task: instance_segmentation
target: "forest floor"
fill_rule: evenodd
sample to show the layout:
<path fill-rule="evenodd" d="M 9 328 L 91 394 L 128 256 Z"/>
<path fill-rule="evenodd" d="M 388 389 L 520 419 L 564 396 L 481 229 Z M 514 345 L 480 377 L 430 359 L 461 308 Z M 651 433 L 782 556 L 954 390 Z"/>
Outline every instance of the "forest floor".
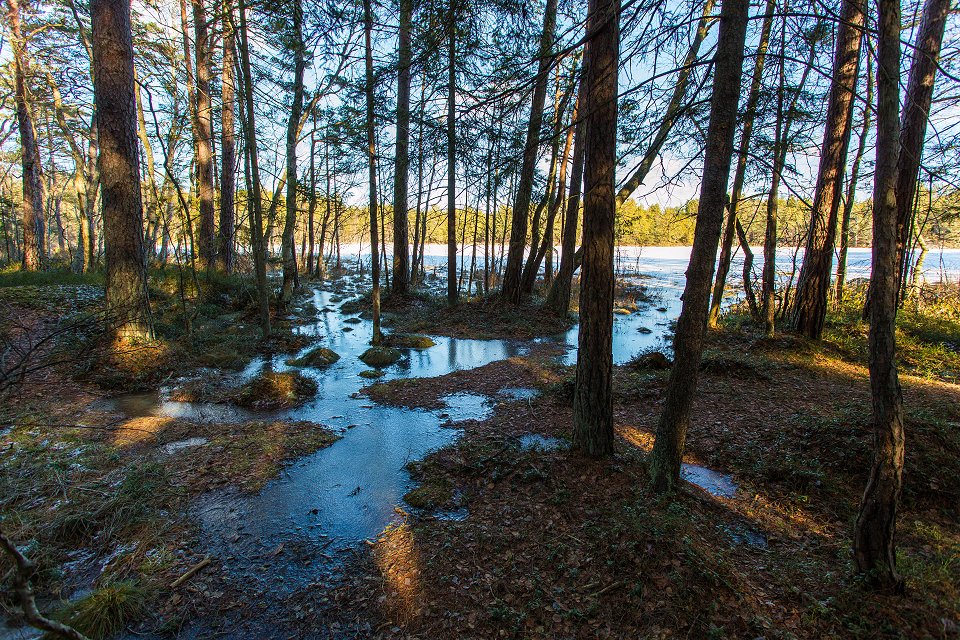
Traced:
<path fill-rule="evenodd" d="M 130 371 L 115 363 L 41 370 L 4 407 L 0 430 L 0 527 L 42 566 L 35 580 L 44 607 L 56 608 L 59 599 L 79 596 L 59 614 L 103 638 L 132 626 L 138 635 L 202 637 L 497 637 L 960 638 L 960 455 L 960 327 L 951 318 L 901 316 L 908 448 L 898 532 L 899 566 L 907 581 L 906 597 L 872 594 L 854 577 L 850 549 L 852 525 L 871 459 L 870 399 L 865 357 L 865 327 L 852 313 L 834 315 L 821 345 L 787 336 L 766 339 L 733 317 L 709 338 L 685 457 L 691 481 L 668 501 L 648 493 L 647 458 L 668 372 L 653 357 L 615 368 L 617 454 L 607 462 L 584 459 L 570 452 L 572 369 L 555 362 L 556 346 L 538 345 L 521 356 L 444 376 L 373 384 L 363 391 L 376 403 L 436 409 L 442 395 L 462 390 L 487 395 L 520 388 L 537 391 L 498 405 L 488 419 L 456 423 L 463 436 L 408 467 L 419 486 L 410 492 L 395 524 L 351 553 L 337 580 L 324 576 L 285 595 L 259 595 L 224 571 L 217 557 L 176 588 L 172 582 L 205 560 L 192 513 L 198 497 L 217 487 L 254 493 L 294 461 L 335 441 L 339 434 L 314 423 L 247 419 L 199 424 L 187 418 L 124 417 L 94 402 L 109 389 L 153 389 L 176 372 L 201 367 L 227 376 L 264 348 L 291 351 L 303 343 L 281 323 L 275 344 L 258 344 L 243 284 L 223 283 L 193 315 L 190 335 L 178 332 L 177 296 L 156 291 L 160 334 L 169 336 L 162 353 L 138 354 Z M 75 283 L 67 295 L 53 286 L 0 290 L 23 325 L 37 327 L 96 304 L 96 284 Z M 455 326 L 426 304 L 403 329 L 438 335 L 437 326 Z M 488 320 L 463 304 L 461 334 Z M 515 333 L 523 324 L 506 319 L 496 333 Z M 213 446 L 190 446 L 198 437 Z"/>

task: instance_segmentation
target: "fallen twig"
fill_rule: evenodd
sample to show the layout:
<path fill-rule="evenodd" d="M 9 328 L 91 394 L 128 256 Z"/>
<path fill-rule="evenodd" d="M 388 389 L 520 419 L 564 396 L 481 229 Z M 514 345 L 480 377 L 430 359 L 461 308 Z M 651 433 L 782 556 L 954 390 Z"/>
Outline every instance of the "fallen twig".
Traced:
<path fill-rule="evenodd" d="M 211 557 L 207 554 L 203 559 L 188 570 L 171 584 L 171 589 L 176 588 L 191 578 L 197 573 L 211 563 Z"/>

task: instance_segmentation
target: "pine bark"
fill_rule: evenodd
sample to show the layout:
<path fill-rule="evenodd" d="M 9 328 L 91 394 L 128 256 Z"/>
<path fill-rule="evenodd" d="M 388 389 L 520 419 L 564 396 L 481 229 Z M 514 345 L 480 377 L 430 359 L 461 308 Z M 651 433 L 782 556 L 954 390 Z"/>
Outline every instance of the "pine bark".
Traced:
<path fill-rule="evenodd" d="M 216 255 L 214 166 L 213 147 L 213 113 L 210 89 L 212 76 L 211 47 L 207 18 L 203 0 L 191 0 L 195 37 L 194 46 L 196 74 L 195 99 L 194 111 L 196 143 L 196 173 L 199 214 L 199 253 L 202 265 L 207 269 L 213 268 Z"/>
<path fill-rule="evenodd" d="M 579 342 L 573 408 L 573 446 L 588 456 L 604 456 L 612 454 L 614 441 L 612 383 L 612 337 L 614 282 L 613 260 L 615 211 L 616 207 L 615 186 L 619 48 L 620 0 L 589 0 L 587 29 L 590 40 L 590 61 L 587 66 L 586 111 L 591 141 L 586 150 L 583 244 L 584 248 L 581 282 Z"/>
<path fill-rule="evenodd" d="M 45 254 L 44 194 L 42 178 L 42 168 L 33 119 L 31 99 L 27 86 L 28 58 L 25 39 L 22 32 L 19 0 L 7 0 L 7 20 L 10 29 L 14 71 L 14 96 L 17 120 L 21 144 L 22 192 L 23 266 L 26 270 L 34 271 L 44 268 Z"/>
<path fill-rule="evenodd" d="M 412 49 L 411 40 L 413 0 L 400 0 L 400 16 L 398 40 L 398 85 L 396 123 L 397 134 L 395 163 L 393 205 L 393 293 L 402 296 L 409 294 L 410 278 L 410 264 L 408 218 L 409 145 L 410 141 L 410 104 Z"/>
<path fill-rule="evenodd" d="M 143 207 L 141 198 L 134 77 L 133 47 L 130 4 L 125 0 L 93 0 L 90 5 L 93 43 L 94 95 L 100 151 L 98 156 L 104 233 L 106 303 L 117 324 L 117 338 L 123 343 L 152 336 L 147 288 L 146 258 L 143 243 Z"/>
<path fill-rule="evenodd" d="M 759 41 L 754 61 L 753 73 L 744 115 L 736 170 L 722 240 L 708 319 L 709 326 L 715 326 L 719 317 L 722 299 L 732 258 L 733 239 L 736 227 L 738 206 L 742 195 L 754 122 L 761 92 L 764 67 L 777 0 L 767 0 Z"/>
<path fill-rule="evenodd" d="M 530 115 L 526 136 L 520 175 L 513 210 L 513 215 L 507 259 L 503 278 L 502 293 L 503 298 L 512 303 L 519 303 L 522 298 L 522 275 L 528 228 L 528 218 L 533 186 L 533 180 L 538 157 L 545 99 L 548 81 L 552 60 L 551 53 L 555 36 L 557 4 L 557 0 L 547 0 L 542 31 L 538 51 L 538 69 L 534 84 Z"/>
<path fill-rule="evenodd" d="M 218 258 L 225 273 L 230 274 L 234 266 L 235 203 L 236 183 L 236 144 L 235 121 L 236 96 L 235 81 L 236 46 L 232 0 L 225 0 L 223 7 L 223 51 L 221 85 L 221 150 L 219 236 Z"/>
<path fill-rule="evenodd" d="M 872 273 L 870 283 L 869 369 L 871 382 L 874 436 L 874 458 L 856 522 L 854 537 L 854 556 L 858 570 L 866 576 L 869 583 L 884 591 L 903 592 L 903 581 L 896 569 L 895 531 L 898 505 L 901 492 L 904 457 L 903 402 L 896 364 L 895 325 L 897 306 L 897 165 L 900 154 L 898 113 L 899 107 L 900 41 L 901 24 L 899 0 L 878 0 L 877 134 L 873 216 Z"/>
<path fill-rule="evenodd" d="M 798 280 L 793 310 L 793 325 L 798 332 L 812 339 L 819 339 L 823 330 L 827 307 L 827 296 L 830 285 L 835 238 L 838 224 L 839 205 L 851 131 L 852 108 L 857 82 L 864 17 L 864 0 L 843 0 L 833 67 L 833 78 L 830 91 L 816 189 L 801 271 Z"/>
<path fill-rule="evenodd" d="M 950 11 L 951 0 L 925 0 L 922 20 L 913 52 L 913 56 L 904 104 L 903 116 L 900 131 L 900 148 L 897 172 L 897 249 L 898 271 L 898 302 L 904 299 L 910 260 L 908 248 L 913 226 L 914 205 L 926 131 L 946 22 Z"/>
<path fill-rule="evenodd" d="M 374 79 L 372 45 L 373 14 L 370 0 L 363 0 L 364 14 L 365 66 L 366 128 L 368 169 L 370 240 L 371 246 L 371 261 L 373 324 L 372 345 L 379 345 L 381 341 L 380 320 L 380 265 L 377 211 L 378 201 L 375 138 L 374 99 Z"/>
<path fill-rule="evenodd" d="M 652 489 L 657 492 L 669 492 L 678 482 L 705 335 L 712 279 L 726 203 L 726 191 L 732 161 L 738 102 L 742 77 L 742 65 L 749 4 L 748 0 L 723 0 L 722 4 L 703 175 L 693 244 L 674 342 L 674 363 L 669 378 L 664 405 L 658 424 L 651 459 Z"/>
<path fill-rule="evenodd" d="M 451 0 L 450 11 L 447 28 L 449 29 L 448 44 L 447 129 L 447 257 L 447 292 L 448 304 L 455 305 L 458 300 L 456 225 L 456 72 L 456 33 L 457 29 L 455 7 L 455 3 Z"/>
<path fill-rule="evenodd" d="M 281 239 L 282 274 L 283 276 L 280 303 L 285 306 L 291 300 L 294 288 L 298 285 L 298 273 L 294 247 L 295 243 L 295 232 L 298 209 L 298 185 L 297 149 L 304 98 L 305 48 L 303 33 L 303 7 L 300 0 L 295 0 L 292 4 L 291 45 L 293 50 L 294 66 L 294 74 L 293 97 L 286 134 L 286 202 L 284 224 Z"/>

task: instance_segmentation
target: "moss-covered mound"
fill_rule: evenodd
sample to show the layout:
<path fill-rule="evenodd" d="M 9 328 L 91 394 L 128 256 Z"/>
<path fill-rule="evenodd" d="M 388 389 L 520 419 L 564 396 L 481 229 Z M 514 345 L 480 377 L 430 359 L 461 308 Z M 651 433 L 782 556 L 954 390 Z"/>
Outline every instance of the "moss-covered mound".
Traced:
<path fill-rule="evenodd" d="M 243 407 L 258 410 L 275 410 L 299 405 L 311 398 L 317 393 L 318 388 L 316 382 L 298 372 L 271 372 L 260 374 L 239 388 L 234 395 L 234 402 Z"/>
<path fill-rule="evenodd" d="M 361 371 L 358 375 L 363 378 L 370 379 L 375 379 L 383 376 L 384 372 L 380 370 L 375 369 Z"/>
<path fill-rule="evenodd" d="M 391 334 L 385 337 L 384 342 L 387 346 L 399 348 L 416 349 L 424 349 L 436 346 L 436 342 L 427 336 L 414 334 Z"/>
<path fill-rule="evenodd" d="M 395 348 L 384 346 L 375 346 L 370 348 L 360 356 L 360 360 L 371 367 L 378 368 L 386 367 L 398 361 L 402 356 L 401 352 Z"/>
<path fill-rule="evenodd" d="M 316 368 L 328 366 L 338 361 L 340 358 L 339 354 L 330 349 L 323 347 L 318 347 L 297 358 L 291 358 L 286 361 L 286 365 L 297 367 L 311 367 Z"/>

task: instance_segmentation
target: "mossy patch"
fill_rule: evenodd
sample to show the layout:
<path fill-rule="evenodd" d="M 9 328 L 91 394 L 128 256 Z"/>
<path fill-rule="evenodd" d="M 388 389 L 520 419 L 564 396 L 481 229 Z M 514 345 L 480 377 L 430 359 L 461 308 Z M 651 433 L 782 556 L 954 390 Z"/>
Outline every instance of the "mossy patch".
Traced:
<path fill-rule="evenodd" d="M 316 382 L 298 372 L 278 372 L 268 371 L 260 374 L 239 388 L 235 393 L 233 399 L 236 404 L 243 407 L 258 410 L 275 410 L 299 405 L 315 395 L 318 389 Z"/>
<path fill-rule="evenodd" d="M 298 358 L 292 358 L 285 361 L 288 366 L 301 367 L 311 367 L 316 368 L 328 366 L 338 361 L 341 357 L 334 351 L 324 347 L 319 347 L 310 351 Z"/>
<path fill-rule="evenodd" d="M 358 375 L 363 378 L 370 379 L 375 379 L 383 376 L 384 372 L 380 370 L 375 369 L 361 371 Z"/>
<path fill-rule="evenodd" d="M 414 349 L 424 349 L 436 346 L 436 342 L 428 336 L 413 334 L 391 334 L 386 336 L 384 342 L 387 346 L 399 348 Z"/>
<path fill-rule="evenodd" d="M 412 507 L 425 510 L 434 510 L 444 506 L 449 502 L 452 496 L 452 487 L 447 483 L 431 483 L 421 485 L 404 495 L 404 501 Z"/>
<path fill-rule="evenodd" d="M 373 346 L 368 349 L 360 356 L 360 360 L 371 367 L 378 368 L 383 368 L 391 365 L 398 361 L 402 356 L 401 352 L 395 348 L 383 346 Z"/>

